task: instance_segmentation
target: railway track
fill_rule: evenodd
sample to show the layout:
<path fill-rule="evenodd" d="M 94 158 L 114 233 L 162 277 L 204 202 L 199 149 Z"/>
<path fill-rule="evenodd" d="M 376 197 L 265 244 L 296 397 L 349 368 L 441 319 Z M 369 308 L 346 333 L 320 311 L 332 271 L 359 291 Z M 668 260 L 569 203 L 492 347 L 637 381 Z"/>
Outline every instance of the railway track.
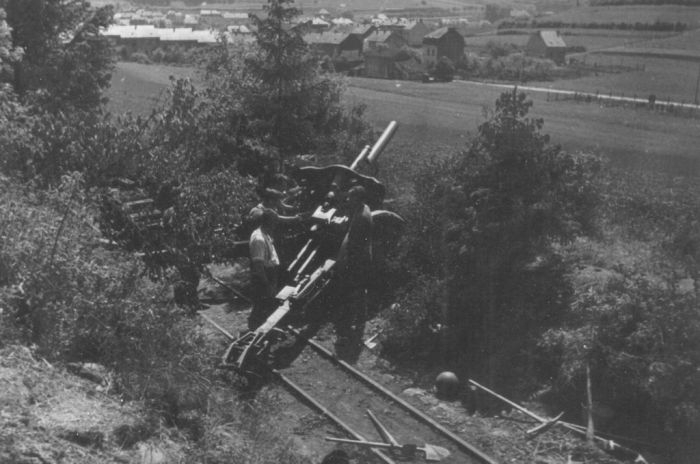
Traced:
<path fill-rule="evenodd" d="M 328 350 L 315 341 L 304 339 L 296 332 L 296 354 L 293 361 L 289 366 L 271 371 L 272 376 L 285 388 L 314 409 L 323 414 L 354 440 L 383 441 L 365 413 L 368 409 L 378 417 L 399 443 L 423 445 L 427 443 L 447 449 L 451 454 L 440 462 L 447 464 L 497 464 L 495 460 L 433 419 L 349 364 L 337 358 Z M 377 462 L 384 463 L 407 462 L 393 456 L 389 451 L 372 448 Z M 204 314 L 205 320 L 232 341 L 233 335 Z M 425 462 L 422 458 L 416 457 L 415 462 Z"/>

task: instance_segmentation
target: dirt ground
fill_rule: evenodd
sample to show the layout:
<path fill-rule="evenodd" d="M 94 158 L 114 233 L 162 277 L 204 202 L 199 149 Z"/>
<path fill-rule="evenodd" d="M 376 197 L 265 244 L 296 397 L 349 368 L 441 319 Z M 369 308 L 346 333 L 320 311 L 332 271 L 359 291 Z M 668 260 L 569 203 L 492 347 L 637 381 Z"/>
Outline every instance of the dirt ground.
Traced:
<path fill-rule="evenodd" d="M 26 464 L 69 463 L 116 463 L 147 462 L 145 458 L 153 454 L 155 449 L 167 449 L 162 443 L 148 442 L 127 450 L 122 449 L 119 439 L 123 436 L 120 431 L 128 430 L 137 424 L 141 415 L 140 405 L 124 404 L 104 393 L 109 386 L 105 383 L 98 383 L 78 377 L 50 364 L 44 360 L 35 358 L 29 348 L 21 346 L 9 346 L 0 350 L 0 463 Z M 100 375 L 94 374 L 95 380 Z"/>

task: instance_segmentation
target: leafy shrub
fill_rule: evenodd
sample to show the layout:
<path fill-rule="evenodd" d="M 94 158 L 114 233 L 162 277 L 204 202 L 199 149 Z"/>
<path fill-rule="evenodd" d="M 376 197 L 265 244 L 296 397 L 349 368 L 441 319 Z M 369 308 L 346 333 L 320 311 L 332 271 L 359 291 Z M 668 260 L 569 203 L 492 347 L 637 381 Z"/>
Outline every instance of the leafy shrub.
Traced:
<path fill-rule="evenodd" d="M 408 290 L 400 296 L 394 304 L 383 313 L 386 325 L 383 335 L 385 340 L 382 346 L 383 353 L 400 363 L 409 363 L 416 369 L 418 363 L 429 365 L 441 357 L 440 346 L 443 333 L 442 328 L 444 302 L 444 283 L 431 276 L 422 276 L 420 280 L 416 279 Z"/>
<path fill-rule="evenodd" d="M 496 56 L 486 59 L 478 59 L 472 60 L 471 66 L 467 66 L 463 73 L 468 76 L 524 82 L 535 80 L 551 80 L 554 76 L 555 64 L 550 60 L 529 57 L 521 53 L 511 53 Z"/>
<path fill-rule="evenodd" d="M 641 275 L 627 269 L 617 269 L 621 271 L 601 285 L 583 285 L 579 286 L 565 324 L 561 327 L 548 331 L 541 341 L 557 371 L 560 389 L 582 389 L 585 381 L 585 365 L 590 364 L 594 379 L 594 387 L 597 401 L 618 406 L 626 415 L 640 421 L 661 423 L 667 433 L 700 427 L 700 376 L 696 373 L 700 362 L 700 315 L 697 311 L 697 298 L 694 292 L 680 291 L 677 282 Z"/>
<path fill-rule="evenodd" d="M 133 52 L 129 57 L 130 61 L 134 61 L 138 63 L 145 64 L 151 64 L 151 60 L 147 54 L 140 52 Z"/>
<path fill-rule="evenodd" d="M 88 203 L 79 174 L 65 177 L 58 188 L 44 191 L 5 182 L 0 186 L 0 219 L 2 278 L 0 285 L 0 305 L 4 310 L 0 315 L 4 341 L 13 339 L 33 342 L 40 354 L 49 359 L 101 362 L 117 370 L 121 391 L 131 397 L 152 398 L 158 402 L 188 390 L 196 390 L 206 384 L 203 344 L 193 322 L 189 321 L 182 310 L 173 305 L 167 280 L 155 283 L 145 277 L 143 264 L 131 255 L 103 250 L 97 242 L 99 234 L 92 222 L 94 212 Z"/>

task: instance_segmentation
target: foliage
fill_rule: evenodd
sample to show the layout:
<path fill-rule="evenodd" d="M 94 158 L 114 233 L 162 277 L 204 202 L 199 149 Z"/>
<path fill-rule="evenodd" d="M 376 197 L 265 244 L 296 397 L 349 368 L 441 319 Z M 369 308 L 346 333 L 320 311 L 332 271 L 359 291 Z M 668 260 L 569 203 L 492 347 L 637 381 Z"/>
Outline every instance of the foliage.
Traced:
<path fill-rule="evenodd" d="M 261 142 L 264 148 L 278 163 L 277 169 L 281 168 L 283 162 L 293 156 L 310 152 L 331 153 L 348 148 L 334 139 L 337 133 L 348 127 L 351 116 L 345 113 L 341 100 L 343 85 L 339 79 L 321 73 L 318 60 L 309 50 L 303 39 L 301 29 L 292 27 L 291 20 L 298 14 L 298 10 L 291 6 L 291 1 L 270 0 L 266 6 L 267 18 L 251 17 L 256 28 L 257 48 L 246 57 L 242 75 L 226 77 L 230 79 L 239 76 L 243 84 L 244 106 L 247 117 L 246 125 L 247 133 Z M 351 147 L 353 151 L 362 144 L 358 143 Z M 367 137 L 367 127 L 360 137 Z"/>
<path fill-rule="evenodd" d="M 102 90 L 109 85 L 112 62 L 112 51 L 108 40 L 99 34 L 99 29 L 108 26 L 112 19 L 112 7 L 92 9 L 86 0 L 3 0 L 0 4 L 7 11 L 7 21 L 12 29 L 13 46 L 22 48 L 24 52 L 23 59 L 15 63 L 12 81 L 16 92 L 24 98 L 35 99 L 46 109 L 52 112 L 76 109 L 81 110 L 93 109 L 103 103 Z"/>
<path fill-rule="evenodd" d="M 94 212 L 84 191 L 79 174 L 64 177 L 59 187 L 46 191 L 5 181 L 0 188 L 0 231 L 3 238 L 0 244 L 0 305 L 4 310 L 0 315 L 3 344 L 14 340 L 35 345 L 39 353 L 48 359 L 99 362 L 117 370 L 119 389 L 128 397 L 147 398 L 159 401 L 176 391 L 201 387 L 206 367 L 201 361 L 204 354 L 201 340 L 193 322 L 188 320 L 182 310 L 173 305 L 167 280 L 156 284 L 145 277 L 143 264 L 134 257 L 124 253 L 107 251 L 95 244 L 100 234 L 92 223 Z"/>
<path fill-rule="evenodd" d="M 531 104 L 522 93 L 514 91 L 501 95 L 492 114 L 480 127 L 468 150 L 458 156 L 431 163 L 415 178 L 412 207 L 400 211 L 409 221 L 399 256 L 406 269 L 412 270 L 414 294 L 401 309 L 415 314 L 416 326 L 406 325 L 398 329 L 405 338 L 412 331 L 422 331 L 439 321 L 443 343 L 452 347 L 443 360 L 457 369 L 468 369 L 473 373 L 489 374 L 493 385 L 499 375 L 534 374 L 534 352 L 538 334 L 553 323 L 568 301 L 570 287 L 563 277 L 567 264 L 561 257 L 556 245 L 592 231 L 597 188 L 595 178 L 599 164 L 596 158 L 564 153 L 541 132 L 543 121 L 526 117 Z M 411 302 L 421 297 L 426 304 L 429 294 L 420 282 L 429 282 L 442 286 L 429 310 Z"/>
<path fill-rule="evenodd" d="M 680 289 L 677 282 L 652 278 L 629 269 L 622 269 L 602 285 L 582 285 L 578 290 L 563 325 L 546 333 L 541 342 L 556 369 L 560 388 L 572 387 L 580 389 L 584 380 L 585 364 L 590 363 L 594 376 L 595 393 L 598 401 L 616 405 L 625 413 L 647 421 L 661 420 L 666 432 L 673 432 L 700 425 L 700 378 L 697 374 L 697 368 L 700 363 L 700 315 L 697 310 L 697 294 Z"/>
<path fill-rule="evenodd" d="M 383 333 L 385 340 L 382 346 L 383 353 L 398 363 L 408 363 L 415 369 L 419 363 L 429 367 L 442 357 L 440 350 L 441 336 L 442 311 L 445 306 L 443 286 L 444 282 L 428 275 L 422 275 L 420 279 L 412 280 L 413 285 L 399 296 L 396 301 L 383 315 L 386 324 L 386 328 Z"/>
<path fill-rule="evenodd" d="M 246 207 L 254 202 L 249 182 L 232 170 L 226 170 L 217 173 L 195 176 L 186 179 L 176 188 L 177 194 L 173 200 L 173 209 L 166 216 L 165 232 L 163 236 L 164 248 L 170 250 L 172 256 L 182 255 L 180 259 L 192 261 L 196 263 L 225 262 L 233 257 L 234 240 L 238 239 L 237 230 L 247 212 Z"/>
<path fill-rule="evenodd" d="M 434 75 L 437 79 L 442 81 L 449 82 L 453 79 L 455 72 L 455 66 L 449 58 L 442 56 L 438 61 L 435 66 Z"/>
<path fill-rule="evenodd" d="M 535 80 L 550 80 L 554 78 L 554 65 L 551 60 L 528 57 L 522 53 L 509 53 L 504 49 L 499 48 L 489 51 L 493 55 L 489 58 L 476 58 L 470 61 L 467 66 L 463 66 L 461 73 L 465 77 L 475 77 L 524 82 Z"/>

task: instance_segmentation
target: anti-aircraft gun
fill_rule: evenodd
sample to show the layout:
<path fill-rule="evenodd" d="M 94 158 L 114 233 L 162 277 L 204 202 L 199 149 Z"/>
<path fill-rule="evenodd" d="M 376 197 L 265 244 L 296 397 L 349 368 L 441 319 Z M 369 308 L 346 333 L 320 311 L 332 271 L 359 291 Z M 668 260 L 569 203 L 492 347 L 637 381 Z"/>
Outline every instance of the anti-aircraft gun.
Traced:
<path fill-rule="evenodd" d="M 392 120 L 374 145 L 365 147 L 350 166 L 336 164 L 323 167 L 301 167 L 294 176 L 302 190 L 300 197 L 300 210 L 313 211 L 309 220 L 304 243 L 286 269 L 287 279 L 275 297 L 277 307 L 262 325 L 243 334 L 230 344 L 223 357 L 220 367 L 246 372 L 254 370 L 255 363 L 267 361 L 274 343 L 286 333 L 281 327 L 292 321 L 303 322 L 307 315 L 307 310 L 334 288 L 334 279 L 338 278 L 336 264 L 343 240 L 349 230 L 350 218 L 344 208 L 343 197 L 352 186 L 363 186 L 366 196 L 364 200 L 371 210 L 373 224 L 372 235 L 373 243 L 381 243 L 396 237 L 404 220 L 396 214 L 382 209 L 386 188 L 375 178 L 358 172 L 363 165 L 373 166 L 399 126 Z"/>

